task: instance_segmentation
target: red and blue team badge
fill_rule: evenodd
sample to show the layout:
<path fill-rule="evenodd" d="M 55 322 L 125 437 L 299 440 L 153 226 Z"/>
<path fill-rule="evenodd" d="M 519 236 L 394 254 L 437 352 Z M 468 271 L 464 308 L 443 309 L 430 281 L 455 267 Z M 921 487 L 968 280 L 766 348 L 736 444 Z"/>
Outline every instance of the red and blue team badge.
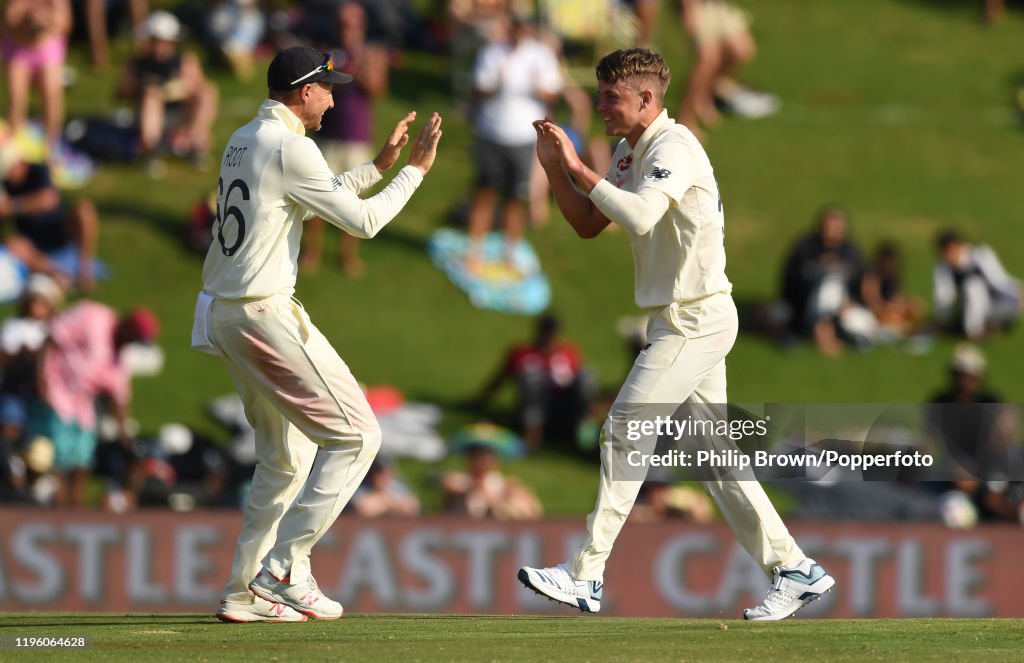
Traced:
<path fill-rule="evenodd" d="M 616 177 L 616 187 L 621 188 L 626 179 L 625 172 L 629 170 L 633 160 L 632 155 L 627 155 L 618 161 L 616 165 L 617 172 Z"/>

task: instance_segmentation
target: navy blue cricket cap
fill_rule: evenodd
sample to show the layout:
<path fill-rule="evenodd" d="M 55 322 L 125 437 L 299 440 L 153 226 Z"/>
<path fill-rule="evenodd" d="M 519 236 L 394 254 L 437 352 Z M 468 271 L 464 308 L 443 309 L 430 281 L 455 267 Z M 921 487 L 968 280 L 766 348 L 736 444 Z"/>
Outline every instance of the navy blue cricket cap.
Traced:
<path fill-rule="evenodd" d="M 267 75 L 268 89 L 282 91 L 295 89 L 307 84 L 321 82 L 340 84 L 352 82 L 352 76 L 334 70 L 334 64 L 330 54 L 320 52 L 312 48 L 303 46 L 294 46 L 279 52 L 274 58 L 268 68 Z"/>

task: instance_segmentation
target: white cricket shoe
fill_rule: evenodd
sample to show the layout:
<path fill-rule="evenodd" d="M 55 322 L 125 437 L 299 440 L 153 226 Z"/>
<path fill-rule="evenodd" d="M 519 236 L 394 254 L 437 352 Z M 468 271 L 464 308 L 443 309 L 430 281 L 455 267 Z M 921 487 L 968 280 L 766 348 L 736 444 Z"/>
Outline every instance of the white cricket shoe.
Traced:
<path fill-rule="evenodd" d="M 249 586 L 250 590 L 257 596 L 273 603 L 281 603 L 310 618 L 326 620 L 341 618 L 344 612 L 341 604 L 326 597 L 319 589 L 311 575 L 306 582 L 292 583 L 289 577 L 278 579 L 263 568 Z"/>
<path fill-rule="evenodd" d="M 216 616 L 220 621 L 236 623 L 261 622 L 302 622 L 307 621 L 307 617 L 287 605 L 271 602 L 257 596 L 250 596 L 255 600 L 251 602 L 222 599 Z"/>
<path fill-rule="evenodd" d="M 518 573 L 518 578 L 523 585 L 537 593 L 585 612 L 597 613 L 600 609 L 600 603 L 603 592 L 603 582 L 579 580 L 573 578 L 564 564 L 540 569 L 522 567 Z"/>
<path fill-rule="evenodd" d="M 835 581 L 823 568 L 812 559 L 807 558 L 794 567 L 774 567 L 772 587 L 761 604 L 753 608 L 745 609 L 743 615 L 745 620 L 772 621 L 785 619 L 809 603 L 819 598 L 834 587 Z"/>

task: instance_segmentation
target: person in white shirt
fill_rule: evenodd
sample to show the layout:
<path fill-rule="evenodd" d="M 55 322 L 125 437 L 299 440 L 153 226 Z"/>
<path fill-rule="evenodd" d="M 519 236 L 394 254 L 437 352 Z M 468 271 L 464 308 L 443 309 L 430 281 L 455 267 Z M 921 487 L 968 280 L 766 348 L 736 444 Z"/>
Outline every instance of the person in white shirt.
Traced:
<path fill-rule="evenodd" d="M 472 77 L 474 95 L 478 101 L 473 118 L 474 143 L 473 156 L 477 171 L 474 195 L 469 215 L 470 249 L 466 266 L 472 271 L 479 271 L 485 261 L 482 243 L 491 226 L 499 196 L 505 201 L 502 208 L 505 226 L 505 259 L 509 263 L 515 244 L 523 235 L 526 203 L 529 199 L 530 174 L 535 160 L 533 147 L 536 139 L 530 123 L 537 117 L 543 117 L 562 89 L 561 68 L 556 54 L 547 44 L 534 38 L 524 19 L 508 15 L 508 39 L 487 45 L 478 55 Z"/>
<path fill-rule="evenodd" d="M 933 273 L 933 293 L 934 315 L 940 326 L 948 327 L 972 340 L 980 340 L 990 332 L 1002 330 L 1011 325 L 1024 309 L 1024 291 L 1019 280 L 1008 274 L 992 248 L 986 245 L 970 244 L 956 231 L 944 231 L 938 238 L 939 255 Z"/>
<path fill-rule="evenodd" d="M 549 120 L 536 120 L 537 153 L 562 213 L 579 236 L 590 239 L 615 222 L 630 239 L 634 258 L 636 304 L 650 311 L 646 342 L 612 407 L 602 431 L 600 480 L 596 507 L 587 520 L 588 538 L 567 563 L 544 569 L 522 567 L 517 578 L 531 590 L 584 611 L 600 611 L 604 570 L 614 542 L 631 511 L 646 474 L 646 467 L 630 470 L 636 458 L 653 454 L 657 437 L 624 435 L 638 415 L 652 420 L 654 413 L 671 416 L 682 403 L 697 411 L 720 412 L 727 402 L 725 358 L 735 341 L 739 324 L 725 267 L 723 206 L 711 164 L 699 142 L 689 130 L 668 117 L 663 105 L 670 72 L 661 56 L 647 49 L 628 49 L 607 54 L 597 65 L 599 102 L 596 111 L 603 117 L 607 134 L 621 137 L 606 180 L 583 164 L 563 129 Z M 800 550 L 758 482 L 723 473 L 702 484 L 745 549 L 774 582 L 763 604 L 743 612 L 746 619 L 775 620 L 784 618 L 832 588 L 835 580 Z M 717 444 L 698 437 L 697 444 Z"/>
<path fill-rule="evenodd" d="M 393 166 L 409 139 L 407 132 L 415 112 L 400 120 L 375 159 L 346 173 L 333 174 L 306 130 L 319 130 L 323 113 L 332 106 L 332 85 L 352 81 L 350 76 L 334 71 L 330 57 L 304 46 L 280 51 L 268 68 L 269 96 L 253 120 L 233 133 L 222 156 L 213 239 L 203 270 L 203 288 L 197 301 L 192 343 L 196 349 L 220 356 L 239 392 L 256 435 L 257 462 L 231 572 L 217 616 L 224 621 L 300 621 L 310 618 L 335 619 L 342 615 L 342 605 L 322 595 L 310 571 L 309 550 L 326 533 L 361 482 L 380 446 L 380 427 L 349 369 L 294 297 L 302 224 L 315 215 L 357 237 L 372 238 L 402 209 L 434 163 L 442 119 L 435 112 L 412 144 L 408 163 L 380 193 L 363 201 L 358 194 L 381 180 L 381 174 Z"/>
<path fill-rule="evenodd" d="M 17 314 L 7 318 L 0 325 L 0 357 L 7 358 L 14 357 L 23 352 L 36 353 L 42 348 L 49 335 L 49 323 L 63 302 L 64 290 L 56 280 L 42 273 L 31 273 L 27 279 Z M 0 359 L 0 365 L 5 363 Z"/>

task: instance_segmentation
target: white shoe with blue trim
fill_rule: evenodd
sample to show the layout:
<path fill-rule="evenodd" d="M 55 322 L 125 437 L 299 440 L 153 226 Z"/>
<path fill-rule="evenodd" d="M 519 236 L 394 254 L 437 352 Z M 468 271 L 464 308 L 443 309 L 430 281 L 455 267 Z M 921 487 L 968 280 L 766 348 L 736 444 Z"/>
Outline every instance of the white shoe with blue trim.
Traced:
<path fill-rule="evenodd" d="M 772 621 L 785 619 L 806 605 L 818 599 L 834 587 L 835 581 L 823 568 L 812 559 L 807 558 L 794 567 L 774 567 L 772 586 L 762 603 L 756 607 L 744 610 L 744 620 Z"/>
<path fill-rule="evenodd" d="M 574 579 L 563 563 L 556 566 L 538 569 L 530 567 L 522 567 L 518 573 L 518 578 L 523 585 L 537 593 L 585 612 L 599 613 L 603 587 L 603 581 L 588 581 Z"/>

